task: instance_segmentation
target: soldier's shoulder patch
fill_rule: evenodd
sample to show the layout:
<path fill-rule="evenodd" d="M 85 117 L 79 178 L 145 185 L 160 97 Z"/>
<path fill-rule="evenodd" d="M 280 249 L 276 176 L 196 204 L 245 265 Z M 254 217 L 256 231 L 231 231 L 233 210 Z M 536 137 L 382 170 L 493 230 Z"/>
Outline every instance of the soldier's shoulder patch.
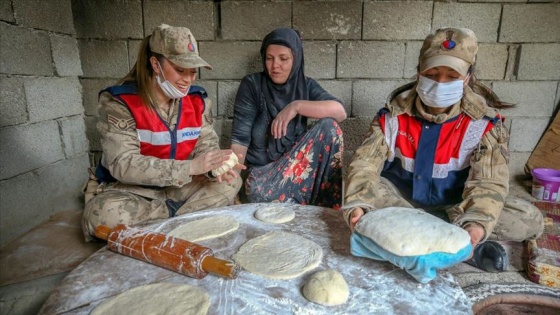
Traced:
<path fill-rule="evenodd" d="M 135 122 L 134 118 L 119 118 L 109 114 L 108 116 L 108 120 L 109 124 L 116 128 L 120 130 L 126 130 L 134 127 L 135 123 Z"/>

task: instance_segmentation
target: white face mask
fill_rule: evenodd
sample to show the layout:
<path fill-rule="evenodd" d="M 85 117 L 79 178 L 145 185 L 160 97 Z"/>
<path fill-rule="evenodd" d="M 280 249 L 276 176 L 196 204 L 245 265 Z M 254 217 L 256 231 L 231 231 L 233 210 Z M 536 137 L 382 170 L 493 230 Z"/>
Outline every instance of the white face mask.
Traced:
<path fill-rule="evenodd" d="M 158 61 L 158 65 L 160 69 L 161 73 L 161 75 L 165 81 L 162 82 L 162 80 L 158 74 L 156 77 L 156 79 L 159 86 L 163 92 L 166 96 L 172 99 L 176 99 L 185 97 L 188 93 L 190 86 L 189 84 L 189 87 L 184 93 L 178 89 L 171 83 L 167 80 L 165 79 L 161 65 L 160 65 Z"/>
<path fill-rule="evenodd" d="M 416 90 L 423 103 L 428 106 L 439 108 L 445 108 L 459 102 L 463 96 L 463 90 L 464 80 L 455 80 L 444 83 L 440 83 L 423 76 L 419 74 Z"/>

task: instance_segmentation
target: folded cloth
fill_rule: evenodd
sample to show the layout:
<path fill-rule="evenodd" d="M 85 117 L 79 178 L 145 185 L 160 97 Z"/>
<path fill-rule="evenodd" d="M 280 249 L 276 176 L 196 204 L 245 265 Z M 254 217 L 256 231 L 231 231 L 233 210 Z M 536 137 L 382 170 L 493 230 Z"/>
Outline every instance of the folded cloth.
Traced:
<path fill-rule="evenodd" d="M 355 256 L 368 258 L 381 261 L 387 261 L 398 267 L 403 269 L 420 283 L 426 283 L 434 279 L 437 275 L 437 270 L 450 267 L 468 258 L 472 250 L 472 246 L 470 243 L 456 253 L 453 254 L 441 252 L 433 252 L 425 255 L 409 256 L 400 256 L 387 251 L 370 239 L 356 232 L 351 235 L 351 253 Z"/>
<path fill-rule="evenodd" d="M 422 283 L 426 283 L 435 278 L 438 269 L 447 268 L 465 260 L 469 257 L 472 251 L 472 246 L 468 232 L 461 228 L 425 212 L 420 209 L 396 207 L 389 207 L 368 212 L 360 218 L 350 239 L 351 253 L 356 256 L 389 262 L 403 269 L 418 281 Z"/>
<path fill-rule="evenodd" d="M 486 241 L 486 242 L 478 244 L 474 250 L 473 257 L 465 262 L 471 265 L 488 272 L 500 272 L 505 271 L 508 265 L 509 261 L 507 253 L 505 249 L 499 243 L 492 241 Z"/>

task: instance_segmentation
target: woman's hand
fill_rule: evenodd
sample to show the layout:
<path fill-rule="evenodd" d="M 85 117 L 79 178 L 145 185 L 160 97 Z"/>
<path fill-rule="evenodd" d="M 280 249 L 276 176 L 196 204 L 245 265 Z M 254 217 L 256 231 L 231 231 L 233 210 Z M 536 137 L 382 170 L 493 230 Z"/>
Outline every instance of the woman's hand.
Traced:
<path fill-rule="evenodd" d="M 190 176 L 205 174 L 212 170 L 216 169 L 223 165 L 223 163 L 229 159 L 229 155 L 234 151 L 230 150 L 213 150 L 215 151 L 210 151 L 198 156 L 191 161 L 189 174 Z"/>
<path fill-rule="evenodd" d="M 287 132 L 287 127 L 290 122 L 298 113 L 298 101 L 294 101 L 289 104 L 283 109 L 278 114 L 274 119 L 271 124 L 271 133 L 275 139 L 279 139 L 285 136 Z"/>
<path fill-rule="evenodd" d="M 351 231 L 354 231 L 355 226 L 359 220 L 364 214 L 364 212 L 362 208 L 358 207 L 354 209 L 353 209 L 350 216 L 349 220 L 350 226 Z"/>
<path fill-rule="evenodd" d="M 485 234 L 485 232 L 482 226 L 478 224 L 474 223 L 467 224 L 464 228 L 469 234 L 471 238 L 472 250 L 471 254 L 468 259 L 472 258 L 474 251 L 474 250 L 478 244 L 483 238 Z"/>

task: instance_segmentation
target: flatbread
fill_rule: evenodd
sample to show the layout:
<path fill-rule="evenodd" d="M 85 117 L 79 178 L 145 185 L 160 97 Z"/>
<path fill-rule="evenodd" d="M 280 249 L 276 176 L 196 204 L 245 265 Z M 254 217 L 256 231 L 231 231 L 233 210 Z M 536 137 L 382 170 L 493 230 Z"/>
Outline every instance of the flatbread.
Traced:
<path fill-rule="evenodd" d="M 281 206 L 272 206 L 274 207 L 269 207 L 258 209 L 254 214 L 255 218 L 261 221 L 269 223 L 285 223 L 290 221 L 295 218 L 295 211 L 289 207 Z"/>
<path fill-rule="evenodd" d="M 202 289 L 190 285 L 170 283 L 154 283 L 133 288 L 113 297 L 94 308 L 91 314 L 96 315 L 146 314 L 161 315 L 175 314 L 180 315 L 187 314 L 200 315 L 207 314 L 210 304 L 210 298 L 208 293 Z"/>
<path fill-rule="evenodd" d="M 303 287 L 302 292 L 305 298 L 318 304 L 330 306 L 343 304 L 347 301 L 349 294 L 349 288 L 341 273 L 334 269 L 326 270 L 317 272 L 312 275 Z"/>
<path fill-rule="evenodd" d="M 232 152 L 229 157 L 229 159 L 218 168 L 214 170 L 211 171 L 213 176 L 216 177 L 224 174 L 234 167 L 238 162 L 238 158 L 236 154 Z"/>
<path fill-rule="evenodd" d="M 189 222 L 178 227 L 171 231 L 168 235 L 170 235 L 185 240 L 193 242 L 214 238 L 227 234 L 238 229 L 239 223 L 231 216 L 223 215 L 225 216 L 214 216 Z"/>
<path fill-rule="evenodd" d="M 446 222 L 441 219 L 419 209 L 398 207 L 390 207 L 377 210 L 371 211 L 362 216 L 355 227 L 355 230 L 362 235 L 370 239 L 389 252 L 401 256 L 417 256 L 437 252 L 449 253 L 454 254 L 467 246 L 470 242 L 470 236 L 464 229 Z"/>
<path fill-rule="evenodd" d="M 250 240 L 241 246 L 239 250 L 232 258 L 242 267 L 246 270 L 252 273 L 273 279 L 288 279 L 295 278 L 316 267 L 320 264 L 323 255 L 321 247 L 317 244 L 303 237 L 290 233 L 279 231 L 273 231 L 256 238 Z"/>

